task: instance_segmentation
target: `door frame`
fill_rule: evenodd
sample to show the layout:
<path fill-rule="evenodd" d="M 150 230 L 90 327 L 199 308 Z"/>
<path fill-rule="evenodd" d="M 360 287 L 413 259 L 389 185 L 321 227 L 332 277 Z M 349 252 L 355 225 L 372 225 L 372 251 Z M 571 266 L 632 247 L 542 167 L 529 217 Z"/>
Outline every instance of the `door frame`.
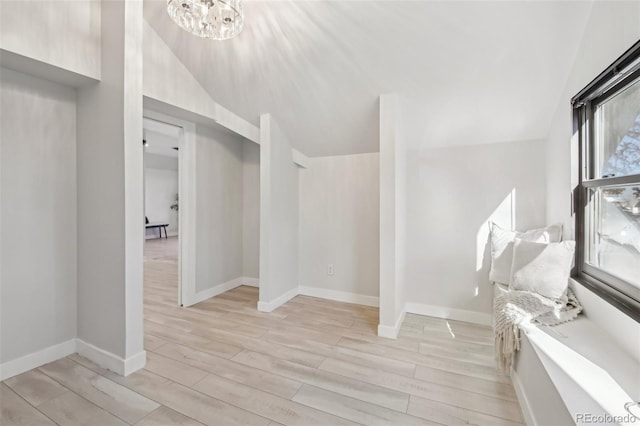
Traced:
<path fill-rule="evenodd" d="M 179 195 L 178 228 L 179 255 L 178 260 L 178 306 L 190 306 L 195 303 L 196 287 L 196 237 L 195 232 L 196 216 L 196 193 L 195 189 L 196 183 L 196 127 L 195 123 L 181 119 L 145 108 L 143 112 L 143 117 L 173 125 L 181 128 L 178 155 L 178 179 Z"/>

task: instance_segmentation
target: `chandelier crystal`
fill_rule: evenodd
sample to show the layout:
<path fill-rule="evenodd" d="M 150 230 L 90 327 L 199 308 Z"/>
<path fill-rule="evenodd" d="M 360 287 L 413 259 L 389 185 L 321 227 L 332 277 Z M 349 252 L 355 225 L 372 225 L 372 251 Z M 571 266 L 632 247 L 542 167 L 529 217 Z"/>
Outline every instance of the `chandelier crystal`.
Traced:
<path fill-rule="evenodd" d="M 218 40 L 222 40 L 229 39 L 239 34 L 243 26 L 244 17 L 240 0 L 167 0 L 167 10 L 169 15 L 180 27 L 189 32 L 200 37 Z"/>

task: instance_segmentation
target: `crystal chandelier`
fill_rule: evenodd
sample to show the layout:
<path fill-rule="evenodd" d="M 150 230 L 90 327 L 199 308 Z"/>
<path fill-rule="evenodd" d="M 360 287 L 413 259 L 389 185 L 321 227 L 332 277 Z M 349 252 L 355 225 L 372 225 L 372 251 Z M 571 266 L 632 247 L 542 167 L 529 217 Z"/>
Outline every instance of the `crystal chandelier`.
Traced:
<path fill-rule="evenodd" d="M 180 27 L 189 32 L 200 37 L 218 40 L 222 40 L 229 39 L 239 34 L 243 26 L 244 17 L 240 0 L 167 0 L 167 6 L 168 14 Z"/>

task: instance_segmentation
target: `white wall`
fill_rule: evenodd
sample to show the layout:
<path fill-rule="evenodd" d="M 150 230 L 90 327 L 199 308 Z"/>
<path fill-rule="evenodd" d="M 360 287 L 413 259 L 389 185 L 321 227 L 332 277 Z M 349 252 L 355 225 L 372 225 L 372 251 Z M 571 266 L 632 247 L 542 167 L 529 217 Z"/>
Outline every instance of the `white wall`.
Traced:
<path fill-rule="evenodd" d="M 243 217 L 242 234 L 243 238 L 242 245 L 243 249 L 242 276 L 249 278 L 259 278 L 260 222 L 260 148 L 258 144 L 245 140 L 243 143 L 243 208 L 242 219 Z"/>
<path fill-rule="evenodd" d="M 296 294 L 298 286 L 298 168 L 293 162 L 291 145 L 287 137 L 269 114 L 262 114 L 260 121 L 260 216 L 260 289 L 258 309 L 269 312 Z"/>
<path fill-rule="evenodd" d="M 90 0 L 62 1 L 45 1 L 3 0 L 0 5 L 0 48 L 30 58 L 83 75 L 99 79 L 101 74 L 101 57 L 100 53 L 101 41 L 101 2 Z"/>
<path fill-rule="evenodd" d="M 299 170 L 299 281 L 301 286 L 349 293 L 379 298 L 379 153 L 309 158 L 308 168 Z M 334 274 L 328 275 L 328 264 L 333 264 Z"/>
<path fill-rule="evenodd" d="M 169 224 L 167 231 L 167 235 L 177 235 L 178 229 L 178 211 L 170 209 L 175 202 L 176 194 L 178 194 L 178 171 L 169 169 L 158 169 L 145 167 L 145 216 L 149 219 L 150 223 L 160 223 Z M 158 229 L 148 229 L 146 232 L 146 237 L 157 238 L 159 234 Z"/>
<path fill-rule="evenodd" d="M 546 172 L 547 188 L 546 192 L 547 204 L 546 214 L 548 222 L 564 222 L 566 235 L 571 238 L 574 234 L 574 218 L 570 213 L 571 204 L 569 195 L 578 182 L 577 161 L 577 138 L 572 137 L 572 123 L 570 99 L 630 47 L 640 38 L 640 2 L 595 2 L 585 28 L 581 45 L 576 54 L 575 61 L 564 90 L 560 98 L 546 145 Z M 640 360 L 640 347 L 635 339 L 629 339 L 628 335 L 640 335 L 640 325 L 632 319 L 577 283 L 573 283 L 574 290 L 584 306 L 584 313 L 636 359 Z"/>
<path fill-rule="evenodd" d="M 405 300 L 408 312 L 413 312 L 479 322 L 490 323 L 492 304 L 492 288 L 488 278 L 490 259 L 488 241 L 488 221 L 492 220 L 503 226 L 523 230 L 543 226 L 545 221 L 544 165 L 544 141 L 513 142 L 448 148 L 427 148 L 408 152 L 406 166 L 401 169 L 406 173 L 407 191 L 407 214 L 403 219 L 407 227 L 406 250 Z"/>
<path fill-rule="evenodd" d="M 207 127 L 198 125 L 196 129 L 197 136 L 196 145 L 196 231 L 196 291 L 200 292 L 241 277 L 243 273 L 242 231 L 243 219 L 243 187 L 242 138 L 217 131 Z"/>
<path fill-rule="evenodd" d="M 0 363 L 5 363 L 76 337 L 77 246 L 76 237 L 76 90 L 1 68 L 0 72 L 1 114 L 0 128 L 1 186 L 1 235 L 0 326 Z"/>

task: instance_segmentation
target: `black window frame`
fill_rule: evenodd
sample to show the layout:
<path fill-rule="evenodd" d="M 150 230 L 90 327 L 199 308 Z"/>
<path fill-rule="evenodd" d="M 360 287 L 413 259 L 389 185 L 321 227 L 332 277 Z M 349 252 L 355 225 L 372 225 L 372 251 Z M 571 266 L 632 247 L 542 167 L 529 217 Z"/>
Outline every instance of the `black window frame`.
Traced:
<path fill-rule="evenodd" d="M 595 107 L 607 101 L 640 77 L 640 41 L 638 41 L 618 59 L 576 95 L 571 100 L 573 108 L 573 131 L 578 137 L 578 185 L 574 191 L 576 247 L 576 265 L 573 275 L 574 279 L 614 306 L 640 323 L 640 289 L 621 279 L 589 264 L 585 261 L 586 239 L 585 220 L 589 188 L 636 183 L 640 186 L 640 174 L 627 176 L 601 177 L 594 176 L 593 151 L 596 147 L 593 130 Z"/>

